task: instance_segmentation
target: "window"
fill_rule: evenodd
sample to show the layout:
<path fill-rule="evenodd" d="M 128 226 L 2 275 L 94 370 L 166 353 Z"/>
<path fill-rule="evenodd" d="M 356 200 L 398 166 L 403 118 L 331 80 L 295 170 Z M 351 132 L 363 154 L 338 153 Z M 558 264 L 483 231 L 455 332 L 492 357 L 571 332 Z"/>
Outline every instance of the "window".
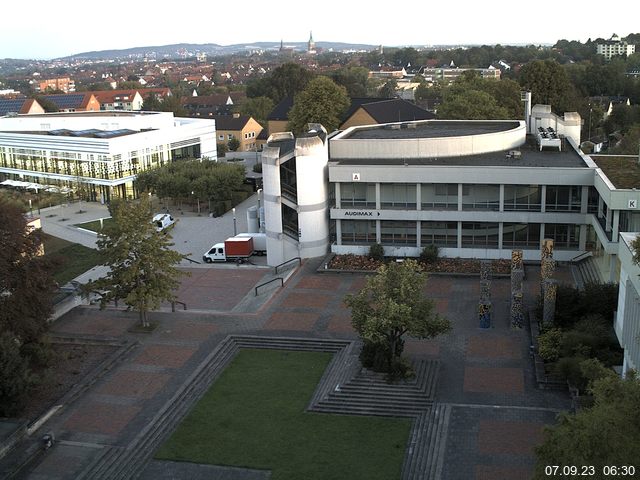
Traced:
<path fill-rule="evenodd" d="M 421 206 L 423 210 L 458 210 L 458 184 L 421 184 Z"/>
<path fill-rule="evenodd" d="M 504 185 L 504 211 L 541 211 L 541 188 L 537 185 Z"/>
<path fill-rule="evenodd" d="M 218 136 L 219 140 L 223 141 L 224 139 L 224 135 L 222 134 Z"/>
<path fill-rule="evenodd" d="M 417 245 L 416 222 L 412 221 L 381 221 L 381 243 L 384 245 L 406 245 L 415 246 Z"/>
<path fill-rule="evenodd" d="M 376 243 L 376 221 L 358 220 L 341 220 L 341 238 L 343 244 L 368 245 Z"/>
<path fill-rule="evenodd" d="M 462 248 L 497 248 L 498 244 L 498 239 L 499 227 L 498 223 L 480 223 L 462 222 Z"/>
<path fill-rule="evenodd" d="M 340 183 L 341 207 L 344 208 L 375 208 L 376 204 L 375 191 L 375 183 L 365 183 L 355 182 L 353 183 Z"/>
<path fill-rule="evenodd" d="M 457 222 L 439 222 L 421 221 L 421 246 L 434 245 L 441 247 L 457 247 Z"/>
<path fill-rule="evenodd" d="M 581 208 L 581 186 L 559 186 L 549 185 L 546 189 L 546 203 L 545 207 L 546 211 L 575 211 L 579 212 Z"/>
<path fill-rule="evenodd" d="M 227 136 L 228 140 L 232 140 L 234 138 L 233 134 L 228 134 Z"/>
<path fill-rule="evenodd" d="M 579 245 L 579 225 L 555 224 L 545 224 L 545 238 L 550 238 L 554 240 L 554 248 L 561 249 L 577 249 Z"/>
<path fill-rule="evenodd" d="M 463 197 L 462 210 L 482 210 L 499 211 L 500 189 L 499 185 L 475 185 L 463 185 Z"/>
<path fill-rule="evenodd" d="M 400 209 L 416 209 L 416 184 L 402 184 L 404 183 L 392 184 L 384 183 L 380 185 L 381 205 L 382 208 Z"/>
<path fill-rule="evenodd" d="M 531 224 L 503 223 L 503 247 L 507 249 L 510 248 L 533 248 L 538 249 L 540 246 L 540 224 Z"/>

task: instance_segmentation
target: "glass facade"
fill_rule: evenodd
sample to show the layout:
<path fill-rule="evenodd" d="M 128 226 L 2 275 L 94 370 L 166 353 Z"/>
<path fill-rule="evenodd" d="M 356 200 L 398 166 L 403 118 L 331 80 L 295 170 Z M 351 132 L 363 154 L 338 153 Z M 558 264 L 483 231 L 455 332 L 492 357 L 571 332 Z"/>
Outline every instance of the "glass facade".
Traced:
<path fill-rule="evenodd" d="M 541 188 L 537 185 L 504 185 L 504 211 L 541 211 Z"/>
<path fill-rule="evenodd" d="M 545 238 L 550 238 L 554 240 L 554 248 L 559 249 L 578 249 L 579 243 L 579 235 L 580 225 L 554 224 L 545 224 Z"/>
<path fill-rule="evenodd" d="M 441 247 L 457 247 L 457 240 L 458 222 L 441 222 L 421 221 L 421 246 L 434 245 Z"/>
<path fill-rule="evenodd" d="M 411 184 L 401 183 L 395 184 L 380 183 L 380 200 L 381 208 L 386 209 L 416 210 L 416 184 Z"/>
<path fill-rule="evenodd" d="M 340 195 L 342 208 L 368 208 L 372 209 L 376 207 L 376 187 L 374 183 L 365 183 L 356 182 L 352 183 L 340 183 Z"/>
<path fill-rule="evenodd" d="M 283 196 L 297 203 L 297 185 L 296 162 L 296 158 L 294 157 L 280 165 L 280 173 L 281 191 Z"/>
<path fill-rule="evenodd" d="M 381 243 L 384 245 L 400 245 L 415 246 L 417 245 L 416 222 L 412 221 L 381 221 Z"/>
<path fill-rule="evenodd" d="M 341 239 L 343 244 L 368 245 L 376 243 L 376 221 L 341 220 Z"/>
<path fill-rule="evenodd" d="M 421 184 L 421 208 L 424 210 L 458 210 L 458 184 Z"/>
<path fill-rule="evenodd" d="M 582 186 L 561 186 L 549 185 L 546 189 L 546 203 L 545 207 L 546 211 L 562 211 L 579 212 L 581 208 L 581 198 Z"/>
<path fill-rule="evenodd" d="M 500 206 L 500 185 L 480 185 L 476 184 L 470 185 L 464 184 L 463 187 L 462 210 L 473 210 L 498 211 Z"/>
<path fill-rule="evenodd" d="M 282 203 L 281 208 L 283 227 L 283 232 L 287 235 L 298 241 L 299 236 L 298 215 L 297 211 L 287 205 L 283 204 Z"/>
<path fill-rule="evenodd" d="M 480 223 L 462 222 L 462 248 L 497 248 L 499 243 L 499 224 L 490 222 Z"/>
<path fill-rule="evenodd" d="M 534 223 L 529 224 L 519 223 L 503 223 L 503 229 L 502 240 L 503 248 L 507 249 L 516 248 L 539 248 L 541 244 L 540 241 L 540 224 Z"/>

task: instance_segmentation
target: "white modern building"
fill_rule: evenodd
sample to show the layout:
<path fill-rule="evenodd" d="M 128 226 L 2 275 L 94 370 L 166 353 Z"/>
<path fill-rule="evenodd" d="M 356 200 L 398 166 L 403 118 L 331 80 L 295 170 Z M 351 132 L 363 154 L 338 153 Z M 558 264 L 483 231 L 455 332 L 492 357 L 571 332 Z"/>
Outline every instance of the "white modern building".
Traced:
<path fill-rule="evenodd" d="M 605 57 L 605 59 L 610 60 L 614 56 L 624 55 L 629 56 L 635 53 L 635 45 L 627 43 L 626 41 L 622 41 L 619 36 L 614 33 L 610 39 L 596 45 L 596 53 Z"/>
<path fill-rule="evenodd" d="M 640 268 L 633 260 L 634 250 L 632 243 L 639 233 L 622 233 L 619 247 L 620 271 L 618 307 L 614 324 L 614 328 L 620 345 L 624 350 L 623 374 L 632 369 L 637 371 L 640 366 Z"/>
<path fill-rule="evenodd" d="M 111 196 L 124 197 L 136 196 L 135 179 L 138 172 L 176 160 L 188 158 L 217 160 L 215 122 L 210 120 L 174 117 L 172 113 L 162 112 L 74 112 L 9 116 L 0 118 L 0 173 L 9 178 L 78 188 L 79 184 L 88 191 L 92 200 L 108 200 Z"/>

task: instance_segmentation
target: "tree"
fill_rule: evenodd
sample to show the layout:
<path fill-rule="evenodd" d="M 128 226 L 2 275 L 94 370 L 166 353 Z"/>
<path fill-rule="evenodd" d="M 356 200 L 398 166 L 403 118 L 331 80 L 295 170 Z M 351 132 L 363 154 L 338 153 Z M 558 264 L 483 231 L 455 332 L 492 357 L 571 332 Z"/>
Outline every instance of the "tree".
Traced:
<path fill-rule="evenodd" d="M 147 111 L 161 111 L 162 102 L 155 93 L 149 93 L 143 102 L 142 110 Z"/>
<path fill-rule="evenodd" d="M 488 93 L 476 90 L 467 90 L 446 95 L 445 99 L 438 109 L 438 118 L 443 119 L 467 119 L 471 120 L 492 119 L 505 119 L 508 115 L 507 110 L 499 106 L 494 98 Z"/>
<path fill-rule="evenodd" d="M 51 266 L 48 261 L 42 254 L 42 242 L 41 231 L 29 229 L 22 211 L 15 205 L 0 197 L 0 237 L 2 244 L 0 251 L 0 331 L 11 331 L 22 345 L 39 341 L 41 334 L 45 332 L 48 319 L 53 311 L 52 304 L 55 283 L 51 275 Z"/>
<path fill-rule="evenodd" d="M 384 83 L 379 92 L 379 96 L 383 98 L 395 98 L 398 85 L 396 79 L 391 79 Z"/>
<path fill-rule="evenodd" d="M 533 104 L 544 104 L 551 105 L 554 111 L 562 113 L 566 111 L 575 111 L 576 107 L 576 101 L 574 93 L 574 89 L 564 68 L 554 60 L 535 60 L 524 65 L 520 71 L 519 82 L 522 87 L 532 92 L 532 100 Z"/>
<path fill-rule="evenodd" d="M 354 66 L 350 66 L 337 70 L 332 77 L 337 84 L 345 87 L 350 98 L 366 97 L 368 92 L 368 85 L 369 71 L 364 67 Z"/>
<path fill-rule="evenodd" d="M 271 75 L 262 79 L 251 81 L 247 87 L 247 97 L 269 96 L 276 104 L 286 97 L 293 96 L 304 90 L 310 81 L 314 78 L 314 74 L 297 64 L 293 63 L 285 63 L 274 70 Z"/>
<path fill-rule="evenodd" d="M 330 132 L 338 128 L 342 120 L 342 116 L 350 104 L 349 98 L 345 88 L 337 85 L 328 77 L 320 76 L 311 81 L 305 90 L 295 97 L 294 104 L 289 114 L 289 129 L 298 134 L 306 131 L 307 123 L 320 123 Z"/>
<path fill-rule="evenodd" d="M 0 417 L 9 416 L 19 412 L 24 405 L 24 403 L 30 390 L 36 384 L 37 379 L 31 372 L 29 366 L 29 359 L 24 356 L 21 352 L 21 342 L 12 331 L 4 331 L 0 332 Z"/>
<path fill-rule="evenodd" d="M 567 413 L 561 414 L 556 425 L 545 429 L 543 444 L 536 448 L 537 465 L 534 478 L 542 480 L 550 477 L 545 472 L 545 467 L 551 465 L 588 465 L 594 467 L 595 475 L 588 478 L 601 479 L 612 477 L 603 473 L 603 468 L 615 465 L 633 465 L 634 459 L 640 458 L 640 409 L 640 383 L 635 372 L 629 372 L 624 380 L 613 372 L 604 368 L 595 359 L 581 363 L 582 371 L 592 379 L 590 390 L 593 396 L 594 404 L 591 408 L 585 408 L 574 414 Z"/>
<path fill-rule="evenodd" d="M 244 114 L 252 117 L 264 127 L 267 125 L 267 118 L 274 107 L 273 101 L 269 97 L 263 96 L 252 98 L 247 98 L 239 105 L 238 110 Z"/>
<path fill-rule="evenodd" d="M 358 294 L 346 296 L 344 302 L 352 310 L 352 325 L 365 342 L 385 346 L 387 364 L 390 372 L 394 363 L 399 363 L 403 336 L 408 334 L 416 338 L 432 338 L 451 330 L 450 322 L 435 311 L 433 301 L 425 297 L 423 292 L 427 276 L 416 261 L 410 259 L 400 263 L 392 262 L 379 268 L 376 275 L 368 278 L 364 288 Z"/>
<path fill-rule="evenodd" d="M 175 301 L 174 290 L 180 286 L 180 277 L 187 274 L 175 267 L 183 259 L 183 255 L 171 249 L 170 235 L 156 231 L 155 226 L 151 221 L 151 210 L 149 201 L 146 195 L 142 195 L 138 203 L 123 202 L 115 209 L 114 222 L 103 230 L 97 242 L 98 249 L 102 257 L 102 264 L 110 268 L 109 273 L 104 277 L 86 284 L 85 291 L 90 292 L 99 291 L 102 295 L 100 300 L 102 309 L 111 301 L 123 300 L 126 305 L 139 313 L 142 327 L 148 327 L 147 312 L 159 307 L 162 301 Z"/>
<path fill-rule="evenodd" d="M 236 138 L 235 137 L 228 141 L 227 146 L 228 144 L 228 149 L 233 152 L 237 151 L 240 146 L 240 141 Z"/>

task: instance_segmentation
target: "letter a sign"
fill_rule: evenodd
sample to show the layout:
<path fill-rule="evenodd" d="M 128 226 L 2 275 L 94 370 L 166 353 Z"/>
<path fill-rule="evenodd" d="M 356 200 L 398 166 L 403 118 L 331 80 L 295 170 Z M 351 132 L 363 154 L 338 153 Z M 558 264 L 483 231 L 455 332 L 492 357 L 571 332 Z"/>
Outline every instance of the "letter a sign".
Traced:
<path fill-rule="evenodd" d="M 360 173 L 352 173 L 352 181 L 360 181 Z"/>

